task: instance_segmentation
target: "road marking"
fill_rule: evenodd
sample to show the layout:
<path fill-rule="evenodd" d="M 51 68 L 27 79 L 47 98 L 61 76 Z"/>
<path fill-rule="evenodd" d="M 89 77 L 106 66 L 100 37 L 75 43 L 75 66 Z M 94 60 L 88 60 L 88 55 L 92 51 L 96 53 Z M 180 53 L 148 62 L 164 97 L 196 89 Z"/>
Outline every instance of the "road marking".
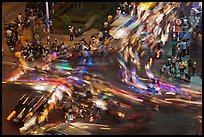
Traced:
<path fill-rule="evenodd" d="M 109 127 L 109 125 L 98 124 L 86 123 L 81 123 L 77 122 L 75 123 L 70 123 L 71 125 L 78 126 L 94 126 L 105 127 Z"/>
<path fill-rule="evenodd" d="M 20 82 L 14 82 L 14 84 L 23 84 Z"/>
<path fill-rule="evenodd" d="M 111 130 L 111 128 L 105 128 L 101 127 L 100 129 L 107 130 Z"/>
<path fill-rule="evenodd" d="M 27 83 L 27 85 L 33 85 L 33 83 Z"/>

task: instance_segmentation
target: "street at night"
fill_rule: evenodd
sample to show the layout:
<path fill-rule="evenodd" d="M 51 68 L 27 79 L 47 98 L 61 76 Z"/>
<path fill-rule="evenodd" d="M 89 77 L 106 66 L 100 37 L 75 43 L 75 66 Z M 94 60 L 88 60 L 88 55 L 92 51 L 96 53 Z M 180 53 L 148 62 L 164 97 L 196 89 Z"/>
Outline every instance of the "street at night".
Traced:
<path fill-rule="evenodd" d="M 8 135 L 202 135 L 202 2 L 2 2 L 2 135 Z"/>

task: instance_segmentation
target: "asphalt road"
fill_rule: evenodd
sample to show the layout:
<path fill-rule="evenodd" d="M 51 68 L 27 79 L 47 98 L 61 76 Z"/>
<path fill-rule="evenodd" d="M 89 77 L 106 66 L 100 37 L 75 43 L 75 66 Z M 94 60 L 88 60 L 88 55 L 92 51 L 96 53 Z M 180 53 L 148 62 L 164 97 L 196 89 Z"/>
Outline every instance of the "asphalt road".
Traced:
<path fill-rule="evenodd" d="M 163 106 L 157 111 L 151 109 L 142 105 L 136 103 L 132 103 L 132 101 L 125 100 L 125 103 L 130 104 L 134 107 L 131 110 L 126 108 L 125 112 L 129 115 L 134 116 L 133 120 L 115 120 L 111 117 L 109 117 L 105 114 L 103 114 L 101 119 L 97 121 L 97 123 L 110 125 L 111 130 L 95 130 L 91 128 L 87 130 L 90 130 L 94 134 L 156 134 L 154 135 L 161 134 L 195 134 L 197 126 L 196 121 L 197 123 L 196 115 L 197 117 L 197 110 L 191 110 L 175 108 L 167 107 Z M 3 127 L 3 134 L 19 134 L 16 126 L 8 122 L 6 118 L 11 112 L 12 108 L 17 104 L 18 100 L 24 93 L 40 95 L 40 93 L 35 90 L 31 87 L 23 84 L 19 85 L 20 84 L 3 84 L 2 102 L 3 106 L 2 111 L 3 112 L 2 117 Z M 116 75 L 117 75 L 117 71 L 110 66 L 106 67 L 105 71 L 110 73 L 104 73 L 103 67 L 102 71 L 99 66 L 95 68 L 105 76 L 110 75 L 108 81 L 112 82 L 117 85 L 121 88 L 128 90 L 126 86 L 121 84 L 122 83 L 117 83 L 118 79 Z M 52 111 L 49 116 L 49 123 L 63 122 L 63 113 L 58 111 Z M 3 65 L 3 78 L 7 77 L 11 74 L 8 70 L 9 66 Z M 94 66 L 90 69 L 94 72 Z M 26 79 L 30 77 L 25 75 Z"/>
<path fill-rule="evenodd" d="M 131 121 L 123 121 L 113 120 L 112 118 L 108 117 L 104 114 L 104 119 L 103 117 L 97 122 L 104 124 L 110 124 L 112 128 L 112 131 L 102 130 L 92 130 L 93 134 L 138 134 L 159 135 L 163 134 L 170 135 L 195 134 L 198 127 L 196 116 L 198 115 L 196 110 L 176 108 L 171 108 L 163 106 L 158 111 L 154 111 L 148 108 L 126 101 L 134 106 L 132 110 L 125 110 L 129 112 L 127 113 L 132 113 L 137 115 L 141 115 L 140 119 L 136 119 Z M 2 87 L 2 134 L 6 135 L 10 134 L 14 135 L 19 134 L 18 127 L 7 121 L 6 118 L 11 112 L 12 108 L 16 105 L 19 99 L 24 93 L 38 95 L 42 94 L 32 89 L 30 86 L 14 84 L 3 84 Z M 121 83 L 118 77 L 117 67 L 113 67 L 114 65 L 113 63 L 111 66 L 100 68 L 102 67 L 96 67 L 96 69 L 90 68 L 94 71 L 99 72 L 105 77 L 107 76 L 109 82 L 119 87 L 124 89 L 129 90 L 126 86 Z M 11 71 L 15 71 L 14 70 L 12 65 L 8 65 L 2 64 L 2 79 L 7 78 L 12 75 Z M 49 116 L 49 122 L 53 123 L 61 121 L 60 117 L 64 115 L 60 112 L 51 112 L 53 116 Z M 12 59 L 12 56 L 8 56 L 6 60 Z M 57 115 L 59 117 L 54 117 Z M 143 115 L 148 114 L 150 115 Z"/>

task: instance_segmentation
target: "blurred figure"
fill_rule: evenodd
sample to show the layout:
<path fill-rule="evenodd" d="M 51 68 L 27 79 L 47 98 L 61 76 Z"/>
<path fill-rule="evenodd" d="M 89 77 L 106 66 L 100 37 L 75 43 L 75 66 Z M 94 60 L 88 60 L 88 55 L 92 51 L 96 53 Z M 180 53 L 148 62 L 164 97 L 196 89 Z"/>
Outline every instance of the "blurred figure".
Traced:
<path fill-rule="evenodd" d="M 53 24 L 51 19 L 49 19 L 50 30 L 51 32 L 53 28 Z"/>
<path fill-rule="evenodd" d="M 47 43 L 49 46 L 50 42 L 50 36 L 48 34 L 47 39 Z"/>
<path fill-rule="evenodd" d="M 20 12 L 17 18 L 19 23 L 22 23 L 22 14 Z"/>
<path fill-rule="evenodd" d="M 7 38 L 11 38 L 12 34 L 12 32 L 9 28 L 6 32 L 6 34 Z"/>
<path fill-rule="evenodd" d="M 29 41 L 27 39 L 26 42 L 26 48 L 28 48 L 29 50 L 30 46 Z"/>
<path fill-rule="evenodd" d="M 188 68 L 188 75 L 191 76 L 192 75 L 193 63 L 190 57 L 188 61 L 187 60 Z"/>
<path fill-rule="evenodd" d="M 81 27 L 81 25 L 78 30 L 78 34 L 81 35 L 82 35 L 83 31 Z"/>
<path fill-rule="evenodd" d="M 177 40 L 175 39 L 174 38 L 172 45 L 172 56 L 175 56 L 176 54 L 176 50 L 177 46 L 176 48 L 177 44 Z"/>
<path fill-rule="evenodd" d="M 192 75 L 194 76 L 195 75 L 196 67 L 196 61 L 194 61 L 192 71 Z"/>
<path fill-rule="evenodd" d="M 185 40 L 182 40 L 181 44 L 182 48 L 182 57 L 185 57 L 186 53 L 186 46 L 187 48 L 186 44 L 187 45 Z"/>
<path fill-rule="evenodd" d="M 186 55 L 190 55 L 190 40 L 189 40 L 187 41 L 186 42 Z"/>
<path fill-rule="evenodd" d="M 182 53 L 181 44 L 179 42 L 177 45 L 177 51 L 178 61 L 181 61 Z"/>
<path fill-rule="evenodd" d="M 173 62 L 171 62 L 172 66 L 172 68 L 176 69 L 176 65 L 177 59 L 175 55 L 174 58 L 173 56 L 171 61 Z"/>
<path fill-rule="evenodd" d="M 180 78 L 182 78 L 184 75 L 184 64 L 181 60 L 179 63 L 180 74 Z"/>
<path fill-rule="evenodd" d="M 70 37 L 70 41 L 73 41 L 74 33 L 74 27 L 73 26 L 69 26 Z"/>

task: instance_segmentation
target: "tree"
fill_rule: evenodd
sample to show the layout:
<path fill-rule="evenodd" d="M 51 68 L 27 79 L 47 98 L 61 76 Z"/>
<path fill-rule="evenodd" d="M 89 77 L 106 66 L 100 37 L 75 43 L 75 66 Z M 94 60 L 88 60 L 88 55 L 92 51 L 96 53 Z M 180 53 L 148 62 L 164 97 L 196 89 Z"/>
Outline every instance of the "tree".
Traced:
<path fill-rule="evenodd" d="M 84 8 L 84 3 L 82 2 L 80 2 L 80 15 L 83 16 Z"/>
<path fill-rule="evenodd" d="M 66 30 L 71 23 L 71 20 L 69 16 L 67 15 L 63 15 L 61 21 L 61 23 Z"/>
<path fill-rule="evenodd" d="M 79 2 L 76 2 L 77 11 L 77 15 L 79 15 L 79 10 L 80 10 L 79 6 Z"/>
<path fill-rule="evenodd" d="M 101 9 L 105 9 L 107 6 L 107 2 L 101 2 L 100 6 L 101 4 Z"/>
<path fill-rule="evenodd" d="M 84 3 L 82 2 L 75 2 L 74 6 L 75 5 L 77 10 L 76 14 L 77 12 L 77 15 L 83 16 L 84 7 Z"/>

